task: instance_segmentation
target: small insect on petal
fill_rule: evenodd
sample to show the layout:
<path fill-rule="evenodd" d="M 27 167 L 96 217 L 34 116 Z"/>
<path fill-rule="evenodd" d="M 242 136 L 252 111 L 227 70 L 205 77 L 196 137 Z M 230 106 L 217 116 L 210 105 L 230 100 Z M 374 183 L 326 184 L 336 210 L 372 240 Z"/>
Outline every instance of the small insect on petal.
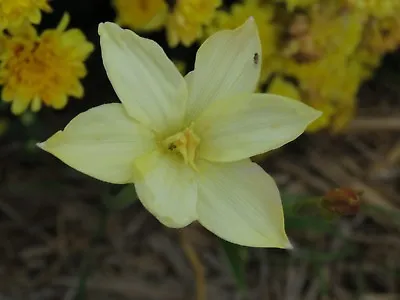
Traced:
<path fill-rule="evenodd" d="M 345 187 L 340 187 L 342 188 L 337 188 L 329 191 L 322 197 L 321 204 L 323 208 L 335 214 L 342 216 L 348 216 L 357 214 L 359 210 L 361 202 L 360 197 L 361 193 L 353 190 L 353 189 Z"/>
<path fill-rule="evenodd" d="M 254 64 L 257 65 L 258 65 L 259 61 L 259 55 L 256 51 L 256 53 L 254 53 L 253 60 Z"/>

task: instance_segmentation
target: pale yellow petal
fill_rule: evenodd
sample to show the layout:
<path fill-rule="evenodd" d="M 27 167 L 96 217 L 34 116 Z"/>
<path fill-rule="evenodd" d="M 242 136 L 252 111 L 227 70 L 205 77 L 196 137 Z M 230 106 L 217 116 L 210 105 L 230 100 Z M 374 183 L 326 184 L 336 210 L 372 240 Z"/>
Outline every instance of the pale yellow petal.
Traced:
<path fill-rule="evenodd" d="M 250 93 L 254 92 L 259 77 L 261 65 L 261 46 L 256 25 L 254 19 L 250 18 L 240 27 L 234 30 L 226 30 L 218 32 L 206 40 L 199 49 L 196 58 L 192 85 L 189 91 L 188 118 L 192 119 L 199 115 L 208 105 L 217 99 L 224 98 L 240 93 Z"/>
<path fill-rule="evenodd" d="M 269 94 L 251 94 L 243 97 L 239 96 L 216 102 L 209 110 L 204 113 L 202 117 L 196 124 L 196 132 L 199 134 L 202 141 L 199 149 L 199 156 L 208 160 L 225 162 L 234 161 L 246 158 L 278 148 L 295 139 L 304 132 L 308 125 L 322 114 L 320 112 L 298 101 L 281 96 Z"/>
<path fill-rule="evenodd" d="M 67 125 L 63 131 L 59 131 L 46 141 L 38 145 L 40 147 L 58 158 L 71 167 L 83 173 L 103 181 L 114 183 L 129 183 L 133 181 L 133 164 L 135 159 L 147 151 L 153 150 L 155 146 L 152 133 L 134 120 L 129 117 L 121 104 L 114 103 L 99 106 L 91 109 L 78 115 Z"/>
<path fill-rule="evenodd" d="M 99 25 L 99 31 L 103 62 L 109 78 L 116 93 L 130 115 L 143 124 L 155 130 L 160 131 L 164 130 L 166 126 L 173 126 L 181 122 L 184 115 L 187 93 L 186 84 L 182 76 L 158 44 L 151 40 L 142 38 L 130 30 L 123 30 L 116 24 L 107 22 Z"/>
<path fill-rule="evenodd" d="M 184 78 L 188 89 L 190 91 L 192 89 L 193 85 L 194 71 L 191 71 L 187 73 Z"/>
<path fill-rule="evenodd" d="M 214 164 L 203 162 L 200 167 L 197 208 L 199 222 L 205 227 L 221 238 L 236 244 L 253 247 L 266 247 L 291 248 L 284 227 L 284 216 L 279 191 L 274 181 L 262 168 L 248 160 L 244 160 L 239 162 Z"/>
<path fill-rule="evenodd" d="M 195 175 L 193 170 L 183 162 L 180 158 L 157 151 L 153 153 L 137 160 L 135 164 L 136 170 L 135 185 L 138 196 L 143 204 L 160 222 L 166 226 L 176 228 L 184 227 L 194 221 L 197 217 L 196 211 L 197 193 L 197 186 L 194 180 Z M 140 172 L 139 176 L 136 172 Z"/>

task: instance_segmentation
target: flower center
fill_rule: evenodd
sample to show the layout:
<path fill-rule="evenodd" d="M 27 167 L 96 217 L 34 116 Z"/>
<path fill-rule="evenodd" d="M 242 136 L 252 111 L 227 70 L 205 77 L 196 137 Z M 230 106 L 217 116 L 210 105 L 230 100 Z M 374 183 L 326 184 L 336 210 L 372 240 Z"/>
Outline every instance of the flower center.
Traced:
<path fill-rule="evenodd" d="M 196 154 L 196 150 L 200 142 L 200 138 L 194 132 L 191 125 L 182 131 L 175 134 L 169 137 L 162 141 L 162 145 L 167 151 L 171 153 L 178 154 L 183 158 L 185 163 L 189 165 L 194 169 L 197 170 L 194 162 Z"/>

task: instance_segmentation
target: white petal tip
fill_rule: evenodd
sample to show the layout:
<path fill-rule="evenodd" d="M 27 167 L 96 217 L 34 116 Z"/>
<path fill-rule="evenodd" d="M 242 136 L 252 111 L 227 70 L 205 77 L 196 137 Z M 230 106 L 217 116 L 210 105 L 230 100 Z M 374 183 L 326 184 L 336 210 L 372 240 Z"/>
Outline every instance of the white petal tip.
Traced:
<path fill-rule="evenodd" d="M 312 121 L 312 122 L 316 120 L 320 117 L 321 117 L 323 113 L 321 111 L 314 109 L 313 110 L 310 115 L 311 115 Z"/>
<path fill-rule="evenodd" d="M 45 148 L 45 142 L 39 142 L 41 143 L 36 143 L 36 146 L 44 150 Z"/>
<path fill-rule="evenodd" d="M 98 28 L 98 33 L 100 36 L 108 34 L 110 29 L 114 27 L 114 28 L 116 27 L 120 28 L 119 27 L 117 24 L 110 22 L 101 22 L 103 23 L 99 23 Z"/>
<path fill-rule="evenodd" d="M 98 34 L 100 35 L 104 33 L 104 29 L 105 23 L 101 22 L 103 23 L 99 23 L 98 28 Z"/>
<path fill-rule="evenodd" d="M 257 26 L 255 20 L 253 16 L 250 16 L 244 23 L 242 26 L 242 27 L 253 28 L 257 28 Z"/>
<path fill-rule="evenodd" d="M 286 244 L 283 248 L 289 250 L 294 250 L 294 247 L 292 243 L 288 240 Z"/>

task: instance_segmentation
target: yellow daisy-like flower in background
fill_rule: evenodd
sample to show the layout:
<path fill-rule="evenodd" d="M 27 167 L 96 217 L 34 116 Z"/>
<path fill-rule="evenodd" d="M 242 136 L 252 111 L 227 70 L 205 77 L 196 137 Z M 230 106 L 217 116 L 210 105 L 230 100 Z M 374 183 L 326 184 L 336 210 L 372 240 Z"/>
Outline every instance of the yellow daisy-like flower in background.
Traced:
<path fill-rule="evenodd" d="M 65 14 L 57 28 L 45 30 L 39 37 L 34 27 L 27 24 L 21 28 L 9 30 L 9 35 L 5 35 L 5 46 L 6 50 L 0 57 L 0 85 L 3 85 L 2 94 L 2 99 L 7 102 L 11 102 L 11 111 L 17 115 L 22 113 L 30 106 L 33 111 L 38 111 L 43 104 L 58 109 L 64 108 L 70 95 L 81 99 L 85 93 L 80 81 L 86 74 L 86 69 L 84 62 L 95 47 L 90 43 L 79 29 L 66 29 L 69 22 L 69 16 Z"/>
<path fill-rule="evenodd" d="M 321 116 L 308 125 L 306 132 L 315 132 L 320 130 L 330 125 L 331 124 L 332 116 L 334 115 L 335 111 L 334 107 L 328 102 L 328 105 L 326 100 L 319 99 L 319 101 L 313 102 L 314 101 L 309 101 L 312 106 L 316 108 L 322 112 Z M 268 92 L 274 94 L 280 95 L 301 101 L 304 101 L 304 97 L 302 97 L 299 87 L 288 81 L 283 79 L 281 76 L 275 76 L 271 82 L 268 87 Z"/>
<path fill-rule="evenodd" d="M 24 21 L 28 21 L 34 24 L 39 24 L 41 20 L 41 10 L 48 13 L 52 11 L 52 9 L 48 3 L 48 0 L 0 0 L 0 30 L 4 29 L 4 28 L 20 26 Z"/>
<path fill-rule="evenodd" d="M 134 30 L 141 30 L 143 31 L 159 29 L 164 25 L 166 17 L 168 11 L 168 7 L 164 0 L 113 0 L 113 5 L 115 8 L 117 14 L 116 21 L 120 25 L 128 27 Z"/>
<path fill-rule="evenodd" d="M 298 18 L 303 23 L 297 23 L 300 33 L 294 31 L 283 50 L 284 55 L 278 57 L 274 62 L 280 72 L 295 78 L 298 82 L 299 88 L 303 93 L 302 101 L 315 108 L 323 111 L 323 116 L 309 126 L 308 131 L 315 131 L 328 127 L 334 131 L 344 128 L 353 115 L 358 90 L 363 81 L 369 76 L 370 72 L 365 63 L 357 56 L 363 36 L 363 32 L 367 19 L 367 15 L 354 11 L 343 11 L 336 1 L 327 1 L 310 7 L 307 15 L 300 14 Z"/>
<path fill-rule="evenodd" d="M 322 117 L 315 121 L 308 127 L 307 131 L 314 132 L 324 128 L 329 127 L 335 131 L 343 129 L 353 116 L 357 93 L 360 85 L 369 76 L 370 72 L 362 63 L 345 57 L 333 55 L 327 55 L 321 59 L 311 63 L 305 64 L 299 64 L 292 61 L 286 61 L 281 70 L 287 70 L 290 75 L 299 81 L 299 88 L 303 93 L 302 101 L 323 112 Z M 293 87 L 288 83 L 275 82 L 274 80 L 267 91 L 287 96 L 291 93 L 293 98 L 300 99 L 294 93 Z M 339 120 L 340 124 L 335 125 L 335 120 Z M 348 107 L 351 111 L 345 111 Z"/>
<path fill-rule="evenodd" d="M 398 49 L 400 45 L 400 15 L 394 15 L 396 16 L 387 17 L 377 20 L 372 21 L 367 24 L 364 35 L 363 44 L 368 51 L 376 54 L 383 55 L 388 52 L 394 51 Z"/>
<path fill-rule="evenodd" d="M 66 127 L 38 146 L 56 156 L 70 166 L 97 179 L 116 184 L 134 183 L 139 198 L 145 207 L 164 225 L 176 228 L 183 227 L 197 220 L 205 227 L 220 237 L 231 242 L 247 246 L 289 248 L 290 244 L 285 233 L 282 205 L 278 189 L 273 179 L 260 167 L 251 161 L 248 157 L 280 147 L 298 137 L 310 123 L 321 113 L 298 101 L 279 96 L 253 93 L 260 73 L 260 64 L 253 59 L 255 54 L 261 55 L 261 47 L 255 20 L 251 18 L 238 29 L 218 32 L 205 41 L 197 52 L 194 70 L 183 77 L 158 44 L 151 40 L 143 38 L 112 23 L 100 24 L 99 31 L 103 62 L 109 78 L 121 102 L 98 106 L 78 115 Z"/>
<path fill-rule="evenodd" d="M 278 41 L 280 33 L 280 29 L 277 24 L 273 24 L 272 20 L 274 16 L 275 6 L 270 4 L 262 3 L 258 0 L 246 0 L 240 3 L 236 3 L 232 5 L 230 11 L 226 11 L 220 10 L 215 13 L 212 21 L 206 30 L 207 37 L 208 36 L 220 30 L 227 29 L 233 29 L 241 25 L 251 16 L 255 19 L 259 33 L 262 49 L 262 56 L 259 60 L 262 62 L 261 79 L 263 83 L 274 70 L 270 63 L 273 55 L 278 52 Z"/>
<path fill-rule="evenodd" d="M 275 94 L 283 96 L 297 100 L 301 100 L 301 94 L 297 86 L 296 86 L 292 83 L 285 80 L 280 76 L 276 76 L 271 82 L 268 88 L 268 93 Z"/>
<path fill-rule="evenodd" d="M 367 21 L 368 17 L 364 14 L 357 11 L 347 12 L 343 12 L 340 6 L 331 2 L 331 3 L 322 4 L 314 7 L 310 13 L 311 20 L 310 29 L 310 33 L 315 47 L 322 50 L 322 52 L 326 54 L 333 53 L 338 56 L 348 56 L 354 53 L 361 41 L 363 30 Z"/>
<path fill-rule="evenodd" d="M 362 11 L 376 17 L 381 17 L 394 16 L 398 15 L 400 8 L 400 1 L 396 0 L 343 0 L 344 4 L 355 10 Z"/>
<path fill-rule="evenodd" d="M 4 54 L 6 42 L 6 38 L 3 31 L 0 31 L 0 56 L 1 56 L 3 52 Z"/>
<path fill-rule="evenodd" d="M 304 8 L 308 6 L 312 5 L 320 1 L 321 0 L 284 0 L 282 1 L 286 2 L 287 8 L 289 11 L 293 11 L 296 8 Z"/>
<path fill-rule="evenodd" d="M 337 4 L 329 1 L 320 5 L 316 5 L 309 9 L 307 15 L 303 13 L 299 13 L 294 16 L 292 26 L 292 30 L 298 27 L 297 31 L 302 28 L 302 32 L 291 35 L 286 43 L 282 52 L 285 57 L 289 57 L 298 63 L 298 57 L 302 58 L 304 64 L 321 59 L 328 55 L 345 58 L 353 54 L 360 44 L 367 19 L 366 15 L 355 12 L 347 12 L 342 10 Z"/>
<path fill-rule="evenodd" d="M 217 8 L 222 4 L 222 0 L 176 0 L 173 6 L 172 11 L 167 17 L 166 26 L 167 41 L 170 47 L 175 47 L 181 43 L 187 47 L 191 45 L 203 36 L 204 26 L 210 23 Z"/>

